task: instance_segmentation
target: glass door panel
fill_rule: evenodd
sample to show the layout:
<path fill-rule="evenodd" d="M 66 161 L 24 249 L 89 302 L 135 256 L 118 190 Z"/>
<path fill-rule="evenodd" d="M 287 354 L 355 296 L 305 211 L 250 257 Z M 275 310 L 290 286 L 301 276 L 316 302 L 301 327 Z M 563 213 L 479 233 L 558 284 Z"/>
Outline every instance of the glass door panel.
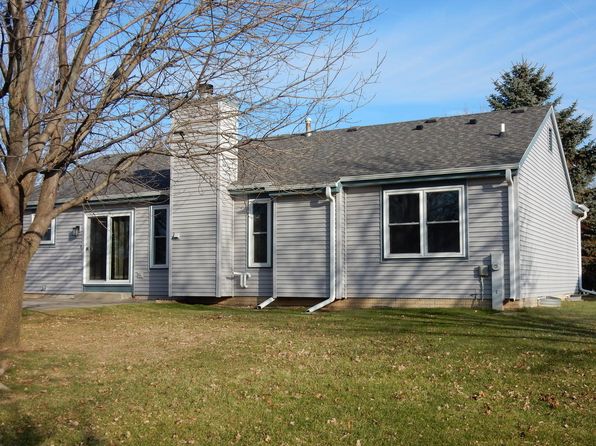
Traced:
<path fill-rule="evenodd" d="M 130 226 L 130 216 L 116 216 L 111 218 L 111 280 L 129 280 L 129 270 Z"/>
<path fill-rule="evenodd" d="M 107 217 L 89 217 L 89 228 L 90 232 L 89 241 L 89 280 L 106 280 L 107 241 Z"/>

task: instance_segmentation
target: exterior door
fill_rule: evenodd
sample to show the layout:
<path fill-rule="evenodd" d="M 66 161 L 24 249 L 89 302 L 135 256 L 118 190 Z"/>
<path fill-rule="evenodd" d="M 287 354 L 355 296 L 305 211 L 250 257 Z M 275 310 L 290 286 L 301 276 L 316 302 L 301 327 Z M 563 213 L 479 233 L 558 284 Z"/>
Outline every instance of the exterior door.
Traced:
<path fill-rule="evenodd" d="M 85 277 L 85 284 L 132 284 L 132 212 L 120 213 L 94 214 L 86 216 Z"/>

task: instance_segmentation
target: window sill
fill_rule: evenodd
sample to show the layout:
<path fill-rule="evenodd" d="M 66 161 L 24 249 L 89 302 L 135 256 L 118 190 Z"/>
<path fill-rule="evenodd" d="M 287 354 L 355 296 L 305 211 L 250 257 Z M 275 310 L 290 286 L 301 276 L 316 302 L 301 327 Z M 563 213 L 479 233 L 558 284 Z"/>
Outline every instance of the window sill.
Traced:
<path fill-rule="evenodd" d="M 395 255 L 397 254 L 389 255 L 385 255 L 382 260 L 411 260 L 434 259 L 464 259 L 468 257 L 464 254 L 460 253 L 456 253 L 454 254 L 444 254 L 422 255 L 411 254 Z"/>

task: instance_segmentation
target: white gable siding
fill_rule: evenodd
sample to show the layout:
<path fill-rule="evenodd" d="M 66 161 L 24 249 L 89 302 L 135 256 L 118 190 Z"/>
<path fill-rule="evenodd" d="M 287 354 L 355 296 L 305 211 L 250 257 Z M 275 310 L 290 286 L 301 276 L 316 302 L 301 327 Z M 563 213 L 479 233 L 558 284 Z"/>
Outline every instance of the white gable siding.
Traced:
<path fill-rule="evenodd" d="M 503 253 L 505 261 L 505 294 L 508 295 L 508 241 L 507 186 L 503 179 L 488 178 L 468 181 L 465 190 L 467 209 L 467 256 L 463 258 L 435 258 L 382 260 L 382 210 L 381 206 L 382 188 L 370 187 L 346 189 L 345 264 L 346 292 L 347 298 L 465 298 L 490 299 L 491 293 L 490 277 L 485 279 L 483 297 L 480 292 L 480 282 L 477 272 L 478 265 L 489 265 L 491 251 Z"/>
<path fill-rule="evenodd" d="M 578 284 L 577 218 L 572 212 L 572 201 L 566 177 L 565 166 L 561 156 L 556 137 L 553 131 L 553 150 L 549 146 L 549 128 L 553 127 L 550 118 L 543 128 L 519 170 L 519 212 L 521 297 L 537 297 L 549 295 L 563 295 L 575 292 Z"/>

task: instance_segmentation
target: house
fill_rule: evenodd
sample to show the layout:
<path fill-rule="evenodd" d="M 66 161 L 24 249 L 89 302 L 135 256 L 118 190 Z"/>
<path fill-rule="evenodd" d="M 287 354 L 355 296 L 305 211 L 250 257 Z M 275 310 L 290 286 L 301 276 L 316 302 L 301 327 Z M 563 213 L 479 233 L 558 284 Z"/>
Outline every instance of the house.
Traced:
<path fill-rule="evenodd" d="M 508 300 L 531 306 L 543 296 L 568 296 L 581 288 L 581 268 L 579 222 L 588 209 L 575 202 L 553 110 L 546 106 L 316 132 L 307 127 L 306 133 L 271 137 L 260 143 L 234 140 L 237 128 L 233 105 L 207 94 L 204 99 L 174 113 L 170 151 L 175 156 L 147 155 L 130 175 L 80 207 L 64 213 L 53 222 L 29 268 L 26 289 L 28 293 L 73 294 L 92 292 L 115 292 L 150 298 L 194 299 L 206 302 L 222 301 L 265 306 L 277 299 L 282 303 L 302 299 L 311 312 L 333 302 L 335 306 L 483 306 L 501 309 Z M 61 200 L 94 179 L 81 174 L 62 184 Z M 114 156 L 95 160 L 94 172 L 113 161 Z M 190 153 L 203 155 L 194 167 L 184 155 Z M 28 209 L 33 219 L 35 202 Z"/>

